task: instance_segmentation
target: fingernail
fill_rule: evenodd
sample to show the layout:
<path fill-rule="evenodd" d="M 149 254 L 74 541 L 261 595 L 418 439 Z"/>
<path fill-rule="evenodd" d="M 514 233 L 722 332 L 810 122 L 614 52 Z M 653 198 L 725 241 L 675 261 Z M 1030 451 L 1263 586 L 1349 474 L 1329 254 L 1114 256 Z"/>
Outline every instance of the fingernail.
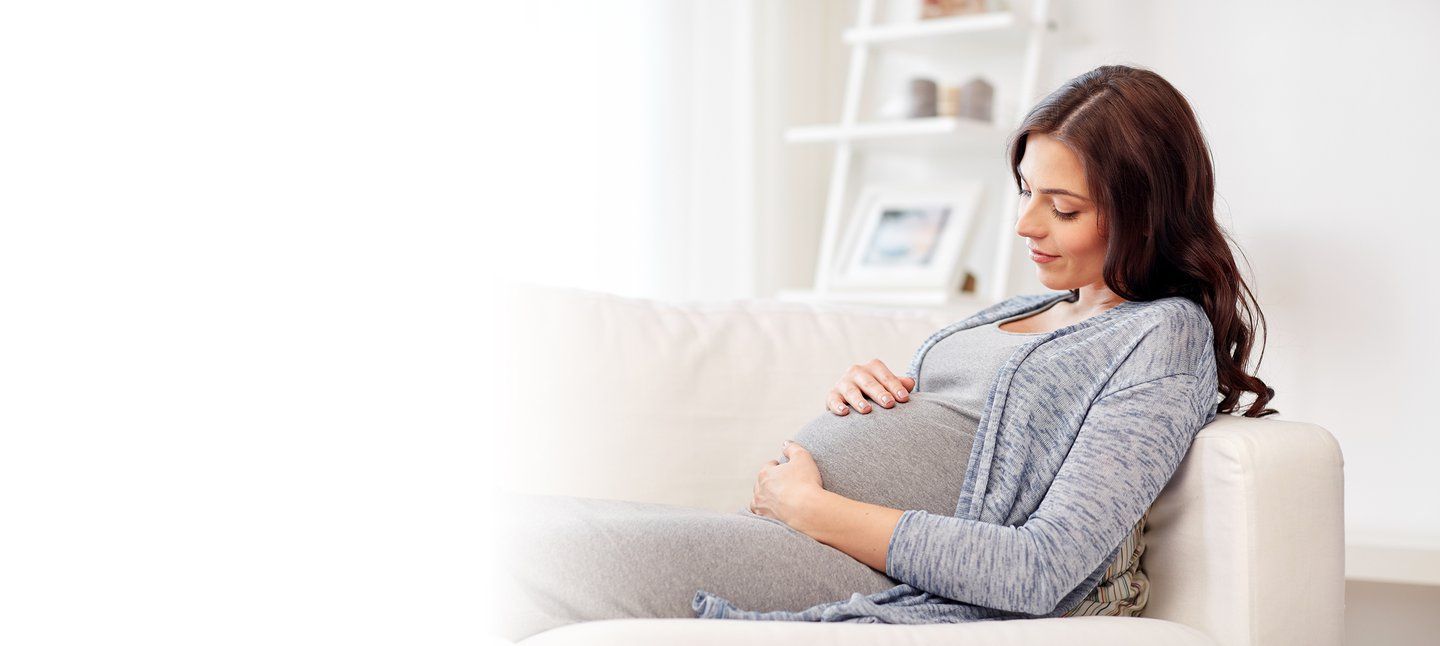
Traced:
<path fill-rule="evenodd" d="M 902 389 L 894 391 L 898 398 L 905 398 L 907 395 L 906 391 Z"/>
<path fill-rule="evenodd" d="M 881 398 L 881 402 L 880 403 L 884 405 L 888 405 L 892 403 L 892 399 L 887 396 Z"/>

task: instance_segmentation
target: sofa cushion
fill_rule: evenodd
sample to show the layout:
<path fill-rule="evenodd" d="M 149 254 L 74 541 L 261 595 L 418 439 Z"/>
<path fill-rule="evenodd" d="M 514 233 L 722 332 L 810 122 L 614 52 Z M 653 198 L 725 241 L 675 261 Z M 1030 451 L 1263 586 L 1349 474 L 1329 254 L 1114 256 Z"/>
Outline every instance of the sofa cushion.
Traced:
<path fill-rule="evenodd" d="M 520 642 L 521 646 L 690 646 L 793 646 L 797 644 L 825 644 L 829 646 L 986 646 L 1052 644 L 1071 646 L 1214 646 L 1218 644 L 1199 631 L 1182 624 L 1157 619 L 1126 617 L 1074 617 L 947 624 L 907 625 L 748 621 L 687 619 L 622 619 L 577 623 L 536 634 Z"/>

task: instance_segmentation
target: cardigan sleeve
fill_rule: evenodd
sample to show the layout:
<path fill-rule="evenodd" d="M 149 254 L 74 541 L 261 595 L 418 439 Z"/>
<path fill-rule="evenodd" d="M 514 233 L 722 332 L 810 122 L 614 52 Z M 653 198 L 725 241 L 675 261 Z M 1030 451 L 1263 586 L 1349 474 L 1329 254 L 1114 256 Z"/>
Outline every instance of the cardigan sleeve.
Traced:
<path fill-rule="evenodd" d="M 1097 399 L 1088 411 L 1069 452 L 1038 508 L 1019 526 L 1007 526 L 915 510 L 904 511 L 890 538 L 885 574 L 917 588 L 950 599 L 997 609 L 1030 614 L 1049 613 L 1096 569 L 1133 528 L 1174 473 L 1204 421 L 1197 414 L 1195 402 L 1197 378 L 1189 374 L 1173 374 L 1135 384 Z"/>

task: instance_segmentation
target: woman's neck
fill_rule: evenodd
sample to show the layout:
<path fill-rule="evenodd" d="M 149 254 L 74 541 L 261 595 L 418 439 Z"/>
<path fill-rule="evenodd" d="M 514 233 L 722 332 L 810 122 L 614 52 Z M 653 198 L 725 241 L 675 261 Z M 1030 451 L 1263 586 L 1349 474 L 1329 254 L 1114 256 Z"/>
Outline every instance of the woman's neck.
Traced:
<path fill-rule="evenodd" d="M 1070 309 L 1074 314 L 1084 318 L 1099 314 L 1127 301 L 1102 284 L 1097 286 L 1093 284 L 1079 287 L 1078 298 L 1072 302 Z"/>

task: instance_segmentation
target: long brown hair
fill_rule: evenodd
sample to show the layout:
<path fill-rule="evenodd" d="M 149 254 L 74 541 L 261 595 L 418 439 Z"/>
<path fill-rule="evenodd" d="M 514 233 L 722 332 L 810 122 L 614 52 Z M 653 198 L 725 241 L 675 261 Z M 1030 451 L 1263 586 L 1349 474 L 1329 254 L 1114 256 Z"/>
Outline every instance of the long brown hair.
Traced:
<path fill-rule="evenodd" d="M 1154 71 L 1121 65 L 1105 65 L 1073 78 L 1036 105 L 1008 141 L 1007 153 L 1019 189 L 1019 169 L 1029 133 L 1045 133 L 1067 146 L 1080 158 L 1098 210 L 1100 233 L 1107 238 L 1107 255 L 1103 269 L 1105 284 L 1126 301 L 1148 301 L 1175 295 L 1184 296 L 1202 306 L 1212 324 L 1221 401 L 1217 413 L 1233 413 L 1243 392 L 1257 394 L 1244 416 L 1259 417 L 1279 412 L 1265 407 L 1275 391 L 1245 369 L 1252 347 L 1256 319 L 1264 330 L 1264 316 L 1237 267 L 1230 246 L 1235 243 L 1214 219 L 1214 173 L 1210 150 L 1187 99 Z"/>

